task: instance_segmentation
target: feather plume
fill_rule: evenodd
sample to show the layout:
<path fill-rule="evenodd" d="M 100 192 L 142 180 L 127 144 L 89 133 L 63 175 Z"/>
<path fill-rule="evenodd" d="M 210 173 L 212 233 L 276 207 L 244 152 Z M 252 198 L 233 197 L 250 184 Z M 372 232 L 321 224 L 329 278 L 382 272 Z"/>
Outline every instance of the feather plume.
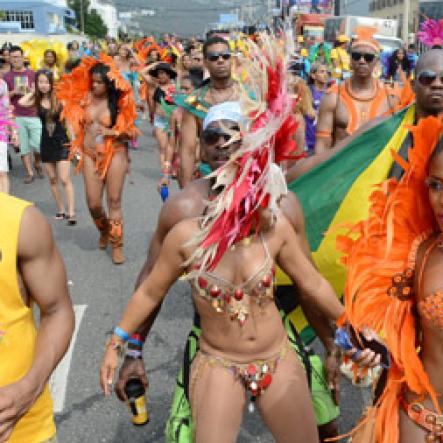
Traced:
<path fill-rule="evenodd" d="M 418 126 L 410 128 L 414 139 L 414 146 L 409 152 L 404 174 L 400 181 L 389 180 L 378 187 L 371 196 L 371 203 L 369 219 L 355 226 L 346 238 L 341 238 L 337 245 L 345 253 L 344 262 L 348 270 L 345 295 L 346 318 L 358 331 L 367 326 L 383 333 L 389 350 L 392 356 L 392 366 L 389 370 L 386 388 L 381 398 L 379 412 L 377 416 L 377 443 L 398 443 L 398 396 L 402 384 L 406 384 L 411 391 L 419 395 L 430 395 L 438 411 L 438 401 L 417 351 L 417 328 L 415 314 L 415 301 L 412 292 L 406 297 L 401 297 L 392 289 L 394 285 L 394 277 L 402 275 L 412 280 L 418 246 L 430 235 L 437 230 L 435 218 L 429 203 L 428 192 L 425 182 L 428 172 L 429 160 L 436 145 L 443 132 L 443 125 L 441 119 L 434 117 L 419 120 Z"/>
<path fill-rule="evenodd" d="M 286 78 L 287 72 L 287 61 L 284 51 L 284 46 L 276 38 L 264 34 L 260 36 L 261 48 L 251 41 L 247 43 L 247 56 L 240 60 L 241 65 L 247 74 L 247 81 L 240 85 L 242 90 L 240 104 L 248 122 L 241 126 L 242 143 L 240 149 L 235 152 L 227 163 L 208 177 L 214 179 L 213 189 L 222 189 L 216 199 L 208 203 L 208 209 L 201 223 L 202 229 L 200 235 L 188 244 L 199 246 L 185 265 L 198 263 L 199 268 L 198 273 L 205 269 L 213 270 L 226 250 L 235 243 L 248 236 L 253 228 L 257 234 L 260 229 L 260 209 L 266 209 L 276 212 L 279 199 L 287 193 L 286 181 L 281 170 L 276 164 L 287 158 L 296 150 L 294 136 L 296 125 L 292 113 L 294 98 L 289 95 Z"/>
<path fill-rule="evenodd" d="M 421 28 L 417 35 L 420 42 L 429 47 L 439 46 L 443 47 L 443 18 L 438 20 L 430 19 L 426 20 L 421 24 Z"/>
<path fill-rule="evenodd" d="M 131 138 L 135 137 L 138 133 L 135 123 L 137 116 L 135 102 L 131 85 L 123 78 L 111 57 L 101 53 L 98 59 L 91 57 L 84 57 L 80 65 L 68 74 L 64 74 L 56 86 L 56 94 L 63 106 L 61 117 L 68 122 L 75 136 L 71 142 L 70 151 L 70 158 L 74 157 L 78 152 L 83 160 L 84 142 L 84 128 L 86 117 L 86 109 L 90 102 L 91 76 L 90 71 L 97 63 L 102 63 L 109 67 L 108 78 L 114 82 L 116 89 L 120 91 L 120 96 L 118 102 L 118 110 L 116 122 L 113 128 L 118 134 L 124 134 Z M 105 137 L 104 145 L 101 149 L 97 149 L 96 168 L 101 177 L 105 176 L 113 154 L 114 137 Z M 84 161 L 80 160 L 77 169 L 78 173 L 81 169 Z"/>

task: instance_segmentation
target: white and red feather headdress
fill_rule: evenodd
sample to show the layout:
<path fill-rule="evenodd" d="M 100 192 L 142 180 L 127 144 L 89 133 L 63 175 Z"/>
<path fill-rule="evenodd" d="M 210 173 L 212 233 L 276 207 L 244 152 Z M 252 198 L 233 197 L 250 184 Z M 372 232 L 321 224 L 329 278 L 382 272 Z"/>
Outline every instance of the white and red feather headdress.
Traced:
<path fill-rule="evenodd" d="M 242 90 L 240 102 L 246 123 L 240 123 L 242 145 L 226 163 L 207 177 L 216 179 L 212 189 L 222 189 L 214 200 L 208 202 L 207 212 L 202 219 L 202 230 L 198 237 L 189 243 L 198 247 L 187 264 L 197 264 L 199 273 L 205 270 L 213 270 L 227 249 L 237 242 L 260 230 L 260 209 L 268 209 L 275 213 L 278 207 L 279 199 L 287 193 L 286 179 L 278 164 L 289 157 L 296 149 L 294 135 L 297 126 L 292 114 L 295 98 L 288 93 L 287 74 L 287 61 L 283 42 L 271 36 L 262 35 L 260 39 L 261 47 L 257 46 L 254 42 L 248 41 L 247 57 L 240 59 L 240 65 L 244 71 L 246 80 L 241 86 Z"/>

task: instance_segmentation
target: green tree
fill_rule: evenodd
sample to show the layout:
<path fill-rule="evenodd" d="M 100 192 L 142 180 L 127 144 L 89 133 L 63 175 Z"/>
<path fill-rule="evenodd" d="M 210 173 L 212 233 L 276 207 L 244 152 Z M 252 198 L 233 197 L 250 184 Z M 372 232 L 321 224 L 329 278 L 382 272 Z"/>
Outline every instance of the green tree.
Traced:
<path fill-rule="evenodd" d="M 82 9 L 83 11 L 84 27 L 84 31 L 88 36 L 98 38 L 103 38 L 107 35 L 108 29 L 106 25 L 95 9 L 90 9 L 90 0 L 68 0 L 68 6 L 73 9 L 76 15 L 79 29 L 81 29 L 82 19 Z"/>

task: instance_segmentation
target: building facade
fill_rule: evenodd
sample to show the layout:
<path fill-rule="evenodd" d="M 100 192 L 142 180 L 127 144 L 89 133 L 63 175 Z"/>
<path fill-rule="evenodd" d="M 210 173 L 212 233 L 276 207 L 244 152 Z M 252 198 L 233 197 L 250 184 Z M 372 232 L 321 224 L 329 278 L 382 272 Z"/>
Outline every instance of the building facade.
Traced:
<path fill-rule="evenodd" d="M 419 0 L 369 0 L 369 15 L 373 17 L 392 19 L 395 19 L 399 20 L 400 28 L 400 33 L 399 37 L 406 41 L 408 36 L 402 36 L 402 27 L 404 11 L 404 1 L 409 1 L 409 32 L 414 34 L 417 30 L 419 22 Z"/>
<path fill-rule="evenodd" d="M 13 1 L 5 0 L 0 1 L 0 10 L 4 15 L 3 21 L 0 21 L 0 32 L 15 33 L 32 33 L 45 35 L 67 34 L 67 26 L 75 26 L 75 15 L 74 11 L 67 7 L 65 2 L 61 2 L 56 0 L 15 0 Z"/>

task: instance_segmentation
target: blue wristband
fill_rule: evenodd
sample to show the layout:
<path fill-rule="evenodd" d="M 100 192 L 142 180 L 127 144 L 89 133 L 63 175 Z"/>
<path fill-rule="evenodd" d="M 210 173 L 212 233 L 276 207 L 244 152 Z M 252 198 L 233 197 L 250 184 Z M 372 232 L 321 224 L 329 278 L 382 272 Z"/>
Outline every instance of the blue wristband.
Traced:
<path fill-rule="evenodd" d="M 128 333 L 119 327 L 117 325 L 114 330 L 114 334 L 124 341 L 124 342 L 128 341 L 129 337 L 130 337 Z"/>
<path fill-rule="evenodd" d="M 144 344 L 142 341 L 134 338 L 129 338 L 128 343 L 139 347 L 142 348 Z"/>

